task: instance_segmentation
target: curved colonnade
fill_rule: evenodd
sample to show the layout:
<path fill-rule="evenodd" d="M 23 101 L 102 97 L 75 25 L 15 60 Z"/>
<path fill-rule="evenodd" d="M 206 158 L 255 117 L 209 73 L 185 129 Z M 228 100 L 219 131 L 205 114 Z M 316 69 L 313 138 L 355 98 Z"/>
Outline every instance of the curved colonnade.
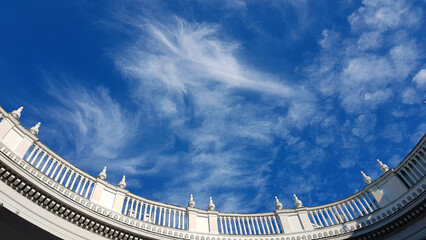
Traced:
<path fill-rule="evenodd" d="M 322 238 L 342 239 L 353 238 L 364 239 L 391 236 L 412 225 L 425 225 L 426 151 L 426 134 L 407 157 L 394 169 L 390 169 L 378 160 L 382 175 L 374 181 L 362 172 L 366 185 L 364 189 L 346 198 L 332 203 L 314 207 L 304 207 L 301 201 L 295 196 L 296 209 L 284 209 L 277 198 L 274 212 L 250 214 L 224 213 L 216 210 L 211 198 L 207 211 L 195 207 L 195 202 L 192 196 L 186 208 L 150 200 L 133 194 L 126 189 L 125 176 L 117 187 L 106 181 L 106 168 L 96 177 L 91 176 L 65 160 L 39 141 L 37 137 L 40 126 L 40 122 L 27 131 L 18 120 L 21 116 L 22 108 L 9 113 L 0 107 L 0 204 L 12 211 L 20 211 L 21 217 L 61 238 L 68 239 L 185 239 L 208 240 L 238 240 L 242 239 L 283 240 L 317 239 Z M 409 230 L 413 240 L 426 235 L 425 229 Z"/>

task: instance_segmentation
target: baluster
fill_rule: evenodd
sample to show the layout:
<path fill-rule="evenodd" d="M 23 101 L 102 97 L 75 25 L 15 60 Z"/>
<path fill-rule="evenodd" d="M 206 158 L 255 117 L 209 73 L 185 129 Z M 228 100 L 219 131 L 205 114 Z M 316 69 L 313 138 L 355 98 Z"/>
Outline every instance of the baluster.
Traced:
<path fill-rule="evenodd" d="M 347 207 L 348 203 L 346 203 L 348 202 L 344 203 L 344 205 L 343 205 L 346 210 L 348 214 L 352 221 L 353 220 L 355 219 L 353 218 L 351 213 L 350 212 Z"/>
<path fill-rule="evenodd" d="M 45 157 L 47 153 L 45 151 L 42 156 L 38 162 L 36 166 L 37 170 L 38 169 L 41 163 Z"/>
<path fill-rule="evenodd" d="M 316 220 L 315 217 L 314 212 L 313 211 L 309 211 L 309 215 L 310 215 L 314 223 L 316 229 L 319 225 Z"/>
<path fill-rule="evenodd" d="M 353 200 L 349 200 L 347 203 L 347 204 L 350 208 L 353 214 L 353 219 L 356 219 L 359 215 L 355 210 L 352 205 L 354 204 L 350 201 L 354 201 Z"/>
<path fill-rule="evenodd" d="M 45 174 L 48 176 L 49 176 L 49 174 L 53 166 L 53 165 L 57 164 L 57 160 L 55 159 L 53 159 L 53 160 Z"/>
<path fill-rule="evenodd" d="M 165 226 L 166 216 L 167 210 L 164 206 L 163 211 L 163 221 L 162 225 Z"/>
<path fill-rule="evenodd" d="M 144 207 L 145 203 L 140 201 L 139 202 L 139 214 L 138 218 L 139 220 L 143 219 L 142 216 L 142 208 Z"/>
<path fill-rule="evenodd" d="M 133 209 L 134 205 L 135 199 L 131 198 L 130 213 L 130 217 L 133 217 L 134 209 L 134 207 Z"/>
<path fill-rule="evenodd" d="M 124 215 L 126 215 L 127 217 L 128 213 L 128 209 L 130 198 L 129 196 L 126 197 L 127 199 L 124 210 Z"/>
<path fill-rule="evenodd" d="M 259 225 L 258 220 L 257 216 L 256 218 L 255 216 L 254 219 L 256 223 L 257 229 L 256 230 L 258 235 L 261 234 Z"/>
<path fill-rule="evenodd" d="M 171 216 L 171 209 L 168 209 L 169 216 L 168 217 L 168 225 L 166 226 L 171 227 L 171 220 L 170 222 Z"/>
<path fill-rule="evenodd" d="M 357 210 L 359 214 L 359 215 L 363 216 L 363 214 L 361 210 L 359 208 L 354 199 L 351 199 L 351 201 Z"/>
<path fill-rule="evenodd" d="M 248 221 L 247 222 L 247 226 L 249 231 L 249 234 L 252 235 L 251 224 L 254 224 L 252 223 L 254 222 L 250 223 L 250 220 L 253 218 L 249 217 L 245 219 Z"/>
<path fill-rule="evenodd" d="M 156 224 L 157 216 L 157 207 L 155 204 L 154 209 L 154 214 L 153 219 L 153 223 Z"/>
<path fill-rule="evenodd" d="M 36 145 L 35 145 L 32 151 L 28 157 L 25 159 L 29 162 L 31 159 L 31 158 L 35 152 L 37 150 L 38 150 L 39 147 Z"/>
<path fill-rule="evenodd" d="M 358 197 L 356 197 L 357 200 L 360 205 L 365 212 L 365 214 L 368 214 L 368 211 L 365 207 L 360 200 L 360 198 Z"/>
<path fill-rule="evenodd" d="M 93 182 L 89 180 L 88 183 L 84 196 L 86 199 L 88 195 L 92 184 Z"/>
<path fill-rule="evenodd" d="M 70 175 L 69 176 L 65 185 L 65 187 L 69 187 L 68 186 L 73 175 L 74 174 L 76 173 L 71 169 Z"/>
<path fill-rule="evenodd" d="M 230 234 L 234 234 L 232 226 L 232 217 L 230 217 L 228 218 L 229 224 Z"/>
<path fill-rule="evenodd" d="M 239 218 L 237 215 L 236 220 L 238 224 L 239 230 L 239 234 L 242 235 L 243 234 L 242 225 L 241 227 L 240 216 Z"/>
<path fill-rule="evenodd" d="M 246 225 L 245 224 L 245 220 L 244 222 L 245 219 L 241 217 L 239 217 L 239 221 L 242 222 L 243 230 L 243 234 L 246 235 L 247 235 Z"/>
<path fill-rule="evenodd" d="M 338 209 L 340 209 L 342 216 L 343 214 L 344 220 L 343 218 L 344 221 L 342 222 L 346 221 L 350 221 L 349 220 L 346 215 L 343 209 L 342 208 L 341 204 L 339 204 L 337 205 Z"/>
<path fill-rule="evenodd" d="M 78 177 L 80 177 L 78 173 L 76 171 L 71 185 L 69 189 L 72 190 L 76 181 Z"/>
<path fill-rule="evenodd" d="M 53 180 L 57 181 L 59 178 L 64 167 L 64 164 L 62 164 L 57 174 L 56 175 L 55 179 Z"/>
<path fill-rule="evenodd" d="M 83 179 L 82 183 L 80 187 L 77 191 L 78 194 L 81 195 L 86 183 L 87 179 L 83 177 Z"/>
<path fill-rule="evenodd" d="M 264 216 L 263 218 L 262 216 L 263 221 L 262 221 L 265 225 L 267 227 L 265 227 L 267 231 L 267 234 L 270 234 L 270 230 L 268 220 L 268 218 Z"/>
<path fill-rule="evenodd" d="M 333 221 L 329 214 L 328 209 L 324 208 L 324 210 L 323 210 L 326 214 L 328 217 L 329 218 L 325 220 L 328 222 L 329 220 L 330 224 L 330 225 L 334 225 Z M 327 225 L 328 227 L 328 224 Z"/>
<path fill-rule="evenodd" d="M 161 219 L 162 211 L 162 207 L 161 206 L 157 209 L 159 209 L 158 224 L 159 225 L 161 225 Z"/>
<path fill-rule="evenodd" d="M 275 229 L 274 229 L 272 221 L 271 216 L 268 216 L 268 220 L 269 224 L 268 225 L 270 224 L 270 226 L 272 234 L 275 234 Z"/>
<path fill-rule="evenodd" d="M 420 168 L 422 169 L 421 173 L 424 173 L 426 170 L 425 162 L 424 164 L 423 162 L 417 154 L 416 153 L 414 160 L 419 164 L 417 164 L 419 168 Z"/>
<path fill-rule="evenodd" d="M 411 185 L 410 187 L 416 183 L 416 181 L 413 177 L 412 173 L 411 173 L 412 171 L 406 167 L 403 168 L 403 169 L 406 174 L 407 174 L 406 178 L 411 181 Z"/>
<path fill-rule="evenodd" d="M 33 164 L 39 155 L 42 151 L 43 150 L 39 149 L 34 157 L 34 159 L 33 157 L 30 163 L 32 166 Z"/>
<path fill-rule="evenodd" d="M 148 221 L 146 220 L 147 214 L 147 210 L 149 206 L 148 203 L 145 203 L 144 214 L 142 219 L 144 220 L 142 221 Z"/>
<path fill-rule="evenodd" d="M 364 195 L 367 197 L 370 202 L 374 212 L 376 210 L 380 207 L 376 206 L 377 203 L 374 202 L 370 197 L 368 193 L 368 192 Z"/>
<path fill-rule="evenodd" d="M 50 175 L 50 178 L 53 178 L 54 174 L 55 176 L 56 171 L 59 166 L 60 164 L 61 166 L 60 162 L 57 161 L 57 162 L 54 169 L 53 170 Z"/>
<path fill-rule="evenodd" d="M 223 218 L 221 215 L 219 218 L 220 227 L 222 235 L 223 234 L 225 234 L 225 232 L 223 226 Z"/>
<path fill-rule="evenodd" d="M 44 164 L 43 165 L 42 170 L 41 168 L 41 172 L 45 172 L 44 171 L 48 163 L 51 159 L 51 156 L 48 156 L 48 157 Z"/>
<path fill-rule="evenodd" d="M 225 234 L 228 234 L 228 228 L 227 219 L 229 221 L 227 217 L 225 217 L 224 220 L 225 230 Z"/>
<path fill-rule="evenodd" d="M 65 169 L 65 171 L 60 181 L 61 186 L 63 182 L 67 173 L 68 173 L 69 169 L 67 166 Z"/>
<path fill-rule="evenodd" d="M 365 197 L 366 196 L 362 194 L 361 197 L 361 198 L 366 204 L 368 208 L 368 211 L 369 209 L 372 214 L 373 210 L 370 205 L 367 201 Z"/>
<path fill-rule="evenodd" d="M 336 208 L 336 206 L 332 206 L 334 207 L 331 207 L 332 214 L 334 211 L 335 216 L 337 216 L 337 223 L 342 223 L 344 222 L 340 215 L 340 214 Z"/>
<path fill-rule="evenodd" d="M 178 228 L 181 229 L 182 229 L 181 226 L 181 211 L 178 211 Z"/>
<path fill-rule="evenodd" d="M 264 223 L 264 218 L 263 217 L 259 217 L 259 218 L 262 228 L 263 232 L 262 230 L 263 233 L 261 234 L 266 234 Z"/>
<path fill-rule="evenodd" d="M 412 163 L 413 168 L 417 171 L 419 175 L 419 179 L 423 178 L 422 177 L 422 173 L 423 175 L 424 173 L 417 165 L 415 160 L 413 160 Z"/>
<path fill-rule="evenodd" d="M 236 223 L 236 218 L 234 217 L 232 217 L 232 220 L 234 224 L 235 233 L 236 235 L 239 234 L 238 231 Z"/>
<path fill-rule="evenodd" d="M 323 219 L 320 219 L 322 218 L 318 215 L 318 211 L 316 210 L 314 211 L 318 219 L 318 221 L 321 227 L 324 227 L 323 223 L 321 222 L 324 221 L 324 217 L 321 212 L 320 210 L 320 214 L 322 215 Z"/>
<path fill-rule="evenodd" d="M 277 220 L 275 215 L 272 216 L 272 217 L 274 221 L 276 229 L 276 233 L 280 233 L 281 232 L 279 228 Z"/>
<path fill-rule="evenodd" d="M 339 224 L 340 223 L 339 219 L 341 218 L 338 219 L 335 214 L 332 207 L 329 207 L 328 209 L 329 211 L 332 215 L 335 222 L 335 224 Z"/>
<path fill-rule="evenodd" d="M 176 211 L 177 210 L 173 209 L 173 228 L 176 228 Z"/>

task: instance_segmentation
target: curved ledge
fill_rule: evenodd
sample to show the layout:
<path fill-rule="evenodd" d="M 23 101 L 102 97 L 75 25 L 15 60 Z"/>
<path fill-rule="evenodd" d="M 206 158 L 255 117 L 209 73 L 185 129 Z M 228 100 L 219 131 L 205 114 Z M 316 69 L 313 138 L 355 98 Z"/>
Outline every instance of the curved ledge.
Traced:
<path fill-rule="evenodd" d="M 412 210 L 417 217 L 423 215 L 415 211 L 425 201 L 426 179 L 426 134 L 416 146 L 395 169 L 390 169 L 356 193 L 338 201 L 316 207 L 301 207 L 294 209 L 279 209 L 272 212 L 251 214 L 223 213 L 219 211 L 177 206 L 147 199 L 131 193 L 127 190 L 113 185 L 104 180 L 91 176 L 58 155 L 40 142 L 38 138 L 25 128 L 10 114 L 0 107 L 0 174 L 2 194 L 0 198 L 6 207 L 13 209 L 26 209 L 28 216 L 35 215 L 27 218 L 41 219 L 34 224 L 44 222 L 42 226 L 47 226 L 50 219 L 52 233 L 63 238 L 76 239 L 88 239 L 78 232 L 90 230 L 94 235 L 89 239 L 96 239 L 100 236 L 122 239 L 140 239 L 145 238 L 158 239 L 169 238 L 214 240 L 223 239 L 258 239 L 262 234 L 265 239 L 312 239 L 335 236 L 340 238 L 362 236 L 391 223 Z M 49 214 L 37 211 L 30 212 L 34 203 L 45 209 Z M 67 222 L 62 224 L 53 224 L 58 217 Z"/>

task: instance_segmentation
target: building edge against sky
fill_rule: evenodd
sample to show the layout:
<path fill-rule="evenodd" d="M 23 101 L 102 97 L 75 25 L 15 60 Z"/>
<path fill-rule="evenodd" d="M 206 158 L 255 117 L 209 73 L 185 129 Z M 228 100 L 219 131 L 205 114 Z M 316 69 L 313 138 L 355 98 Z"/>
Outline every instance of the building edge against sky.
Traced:
<path fill-rule="evenodd" d="M 303 207 L 303 200 L 294 195 L 295 209 L 284 209 L 279 199 L 275 198 L 275 211 L 271 212 L 250 214 L 226 213 L 217 210 L 212 198 L 208 204 L 196 204 L 196 196 L 190 196 L 188 206 L 181 207 L 150 200 L 133 194 L 126 189 L 126 180 L 125 175 L 116 187 L 107 181 L 107 169 L 103 168 L 98 177 L 93 177 L 67 161 L 44 145 L 37 136 L 41 128 L 40 122 L 27 130 L 19 123 L 22 107 L 9 113 L 0 107 L 0 180 L 0 203 L 4 208 L 29 222 L 21 228 L 24 234 L 31 224 L 39 227 L 57 237 L 65 239 L 188 239 L 206 240 L 241 239 L 289 239 L 346 239 L 350 238 L 357 239 L 421 239 L 426 236 L 425 202 L 426 180 L 426 134 L 397 167 L 391 169 L 384 163 L 377 159 L 378 166 L 383 174 L 374 181 L 362 171 L 359 180 L 363 179 L 366 185 L 363 189 L 350 196 L 335 202 L 319 206 L 311 207 Z M 29 229 L 27 234 L 33 233 Z"/>

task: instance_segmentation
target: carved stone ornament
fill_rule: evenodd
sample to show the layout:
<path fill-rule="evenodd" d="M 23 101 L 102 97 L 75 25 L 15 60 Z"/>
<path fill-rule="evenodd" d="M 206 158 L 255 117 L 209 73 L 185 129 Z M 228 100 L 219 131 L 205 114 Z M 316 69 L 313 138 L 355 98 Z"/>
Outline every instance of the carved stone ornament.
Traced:
<path fill-rule="evenodd" d="M 388 171 L 389 169 L 389 167 L 385 164 L 383 164 L 378 158 L 377 161 L 380 167 L 380 170 L 384 173 Z"/>
<path fill-rule="evenodd" d="M 209 200 L 208 210 L 212 210 L 211 211 L 215 210 L 215 203 L 214 205 L 213 201 L 211 196 Z"/>
<path fill-rule="evenodd" d="M 363 177 L 365 184 L 370 184 L 372 181 L 371 177 L 367 176 L 362 170 L 361 173 Z"/>
<path fill-rule="evenodd" d="M 295 205 L 297 209 L 298 208 L 303 207 L 303 205 L 302 201 L 298 199 L 296 195 L 294 194 Z"/>
<path fill-rule="evenodd" d="M 30 128 L 30 132 L 34 135 L 37 136 L 38 132 L 39 134 L 39 129 L 41 124 L 39 121 L 36 125 Z"/>
<path fill-rule="evenodd" d="M 11 115 L 16 119 L 18 120 L 21 116 L 21 113 L 23 109 L 22 105 L 21 107 L 20 107 L 16 110 L 12 111 Z"/>
<path fill-rule="evenodd" d="M 190 199 L 188 203 L 188 207 L 190 207 L 194 208 L 196 206 L 195 203 L 192 193 L 190 196 Z"/>
<path fill-rule="evenodd" d="M 283 205 L 282 205 L 276 195 L 275 198 L 275 203 L 276 201 L 275 206 L 276 210 L 280 210 L 283 209 Z"/>
<path fill-rule="evenodd" d="M 98 178 L 103 179 L 101 180 L 105 180 L 107 176 L 106 172 L 107 168 L 106 165 L 100 173 L 99 172 Z"/>
<path fill-rule="evenodd" d="M 126 178 L 124 174 L 123 177 L 121 181 L 119 182 L 118 187 L 123 189 L 126 188 L 126 181 L 125 183 Z"/>

